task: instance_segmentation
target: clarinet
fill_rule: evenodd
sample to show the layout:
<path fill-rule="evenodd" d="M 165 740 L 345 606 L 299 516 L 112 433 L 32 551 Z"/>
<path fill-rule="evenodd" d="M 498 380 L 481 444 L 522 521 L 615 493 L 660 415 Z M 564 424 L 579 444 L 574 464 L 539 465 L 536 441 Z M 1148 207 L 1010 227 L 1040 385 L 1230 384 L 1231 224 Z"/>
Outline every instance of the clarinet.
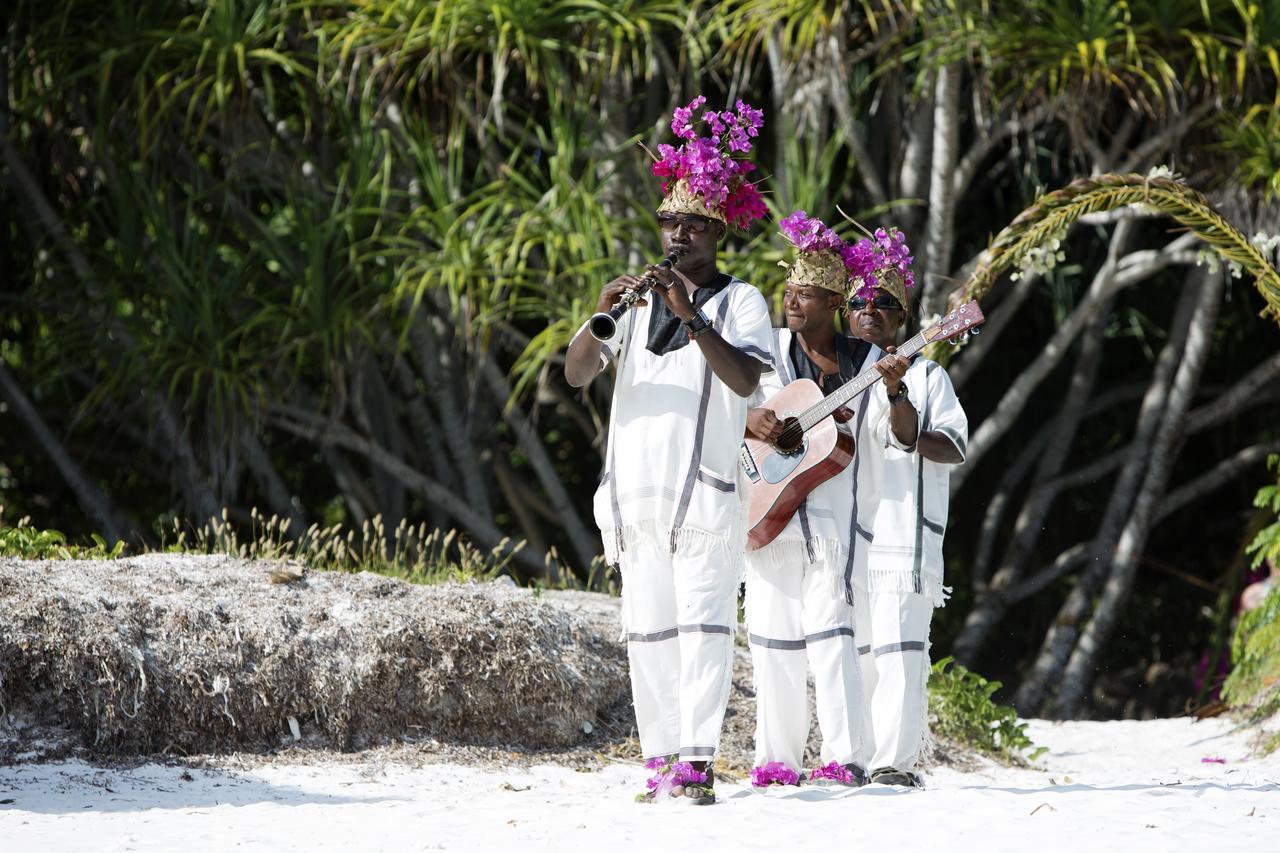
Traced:
<path fill-rule="evenodd" d="M 602 312 L 592 315 L 589 322 L 589 333 L 599 341 L 607 340 L 615 334 L 617 322 L 628 309 L 645 296 L 657 281 L 651 273 L 647 273 L 641 280 L 637 288 L 624 294 L 608 312 Z M 685 251 L 683 247 L 675 247 L 657 265 L 659 269 L 670 269 L 675 266 L 679 258 Z"/>

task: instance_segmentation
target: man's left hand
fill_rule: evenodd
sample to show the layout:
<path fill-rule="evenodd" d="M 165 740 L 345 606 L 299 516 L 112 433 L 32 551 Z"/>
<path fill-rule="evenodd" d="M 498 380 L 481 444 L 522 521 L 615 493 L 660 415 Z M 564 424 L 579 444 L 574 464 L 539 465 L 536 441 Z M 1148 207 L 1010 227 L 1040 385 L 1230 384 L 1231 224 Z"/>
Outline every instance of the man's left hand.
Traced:
<path fill-rule="evenodd" d="M 877 371 L 881 374 L 888 394 L 893 397 L 898 393 L 900 385 L 910 366 L 910 360 L 896 355 L 896 347 L 890 346 L 885 349 L 887 355 L 874 364 Z"/>

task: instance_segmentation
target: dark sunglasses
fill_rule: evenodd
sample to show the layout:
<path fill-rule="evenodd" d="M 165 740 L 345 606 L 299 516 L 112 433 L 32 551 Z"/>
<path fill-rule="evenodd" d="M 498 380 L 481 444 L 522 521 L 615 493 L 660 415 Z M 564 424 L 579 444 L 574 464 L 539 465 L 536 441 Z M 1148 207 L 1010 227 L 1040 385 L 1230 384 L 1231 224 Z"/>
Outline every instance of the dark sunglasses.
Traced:
<path fill-rule="evenodd" d="M 713 221 L 705 217 L 695 215 L 683 216 L 665 215 L 658 215 L 658 223 L 664 231 L 675 232 L 682 224 L 693 233 L 704 233 Z"/>
<path fill-rule="evenodd" d="M 869 303 L 874 304 L 877 309 L 882 310 L 901 310 L 902 306 L 894 297 L 888 294 L 877 294 L 873 299 L 869 300 L 860 296 L 851 297 L 848 301 L 848 306 L 851 311 L 858 311 L 864 309 Z"/>

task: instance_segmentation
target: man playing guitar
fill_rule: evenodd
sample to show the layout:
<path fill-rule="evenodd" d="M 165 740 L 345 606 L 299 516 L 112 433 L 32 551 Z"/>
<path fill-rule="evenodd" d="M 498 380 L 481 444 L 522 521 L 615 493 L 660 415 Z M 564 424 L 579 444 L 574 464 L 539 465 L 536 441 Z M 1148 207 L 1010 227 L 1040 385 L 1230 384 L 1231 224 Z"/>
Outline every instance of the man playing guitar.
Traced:
<path fill-rule="evenodd" d="M 756 767 L 751 777 L 757 786 L 797 781 L 809 728 L 806 662 L 814 675 L 818 721 L 823 737 L 822 766 L 810 772 L 808 778 L 850 785 L 864 784 L 871 751 L 870 729 L 866 722 L 862 681 L 854 641 L 854 584 L 866 571 L 855 572 L 855 563 L 864 562 L 879 491 L 873 479 L 880 467 L 865 464 L 863 457 L 884 452 L 870 427 L 887 417 L 904 445 L 915 442 L 915 411 L 893 412 L 885 393 L 872 390 L 836 413 L 855 434 L 857 449 L 851 464 L 810 492 L 778 535 L 747 555 L 746 614 L 757 695 Z M 749 436 L 776 444 L 783 434 L 783 419 L 772 409 L 760 405 L 797 380 L 810 379 L 828 396 L 874 364 L 883 373 L 885 386 L 898 386 L 910 363 L 872 344 L 838 333 L 834 322 L 852 283 L 852 272 L 840 255 L 848 247 L 820 222 L 799 211 L 782 221 L 783 232 L 799 250 L 788 272 L 783 308 L 787 327 L 773 331 L 772 346 L 776 372 L 763 376 L 747 418 Z"/>

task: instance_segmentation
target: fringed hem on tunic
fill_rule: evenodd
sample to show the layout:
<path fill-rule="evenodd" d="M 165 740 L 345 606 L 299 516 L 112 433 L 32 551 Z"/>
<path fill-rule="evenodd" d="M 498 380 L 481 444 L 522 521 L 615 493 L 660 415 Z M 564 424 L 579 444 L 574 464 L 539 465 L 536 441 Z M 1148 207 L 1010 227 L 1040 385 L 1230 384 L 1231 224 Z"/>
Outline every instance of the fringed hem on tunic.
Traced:
<path fill-rule="evenodd" d="M 789 537 L 785 539 L 777 539 L 760 549 L 748 552 L 747 561 L 754 570 L 763 572 L 788 570 L 822 572 L 828 576 L 830 583 L 830 593 L 833 598 L 845 598 L 845 592 L 843 567 L 847 557 L 847 551 L 838 540 L 815 538 L 806 543 L 805 539 Z"/>
<path fill-rule="evenodd" d="M 917 592 L 911 571 L 897 570 L 869 570 L 868 575 L 868 594 L 873 595 L 883 593 L 908 594 Z M 928 597 L 935 607 L 944 607 L 953 589 L 943 585 L 941 578 L 928 574 L 921 574 L 920 579 L 920 593 Z"/>
<path fill-rule="evenodd" d="M 745 568 L 743 537 L 737 536 L 732 532 L 712 532 L 686 526 L 673 531 L 669 526 L 650 520 L 620 527 L 608 528 L 601 531 L 606 561 L 614 565 L 620 564 L 622 555 L 628 551 L 648 545 L 681 557 L 710 556 L 721 551 L 727 565 L 741 577 Z"/>

